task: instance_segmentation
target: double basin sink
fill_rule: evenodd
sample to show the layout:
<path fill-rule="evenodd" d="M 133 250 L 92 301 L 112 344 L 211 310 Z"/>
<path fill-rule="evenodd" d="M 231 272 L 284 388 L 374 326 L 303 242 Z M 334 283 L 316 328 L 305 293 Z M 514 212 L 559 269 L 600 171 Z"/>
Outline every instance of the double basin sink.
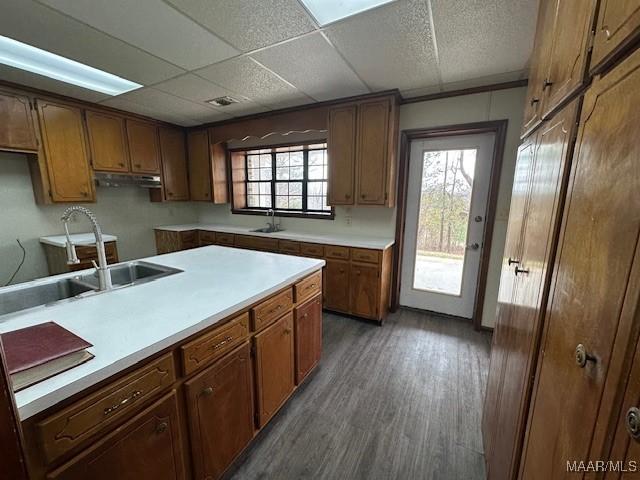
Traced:
<path fill-rule="evenodd" d="M 22 312 L 34 308 L 49 305 L 68 300 L 86 297 L 104 292 L 99 290 L 97 273 L 95 271 L 68 277 L 60 278 L 56 277 L 40 281 L 30 282 L 0 289 L 0 319 L 5 315 Z M 112 284 L 114 289 L 127 287 L 147 282 L 178 273 L 182 271 L 174 268 L 143 261 L 133 261 L 108 267 L 111 274 Z"/>

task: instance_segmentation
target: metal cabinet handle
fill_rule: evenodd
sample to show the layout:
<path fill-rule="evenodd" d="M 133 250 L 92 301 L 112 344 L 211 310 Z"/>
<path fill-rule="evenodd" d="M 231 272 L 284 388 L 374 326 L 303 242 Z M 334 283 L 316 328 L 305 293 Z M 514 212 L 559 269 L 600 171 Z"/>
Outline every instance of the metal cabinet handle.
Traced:
<path fill-rule="evenodd" d="M 160 434 L 166 431 L 168 427 L 168 423 L 166 422 L 162 422 L 157 425 L 155 430 L 157 434 Z"/>
<path fill-rule="evenodd" d="M 516 264 L 516 265 L 520 263 L 520 260 L 514 259 L 513 260 L 510 256 L 508 259 L 508 265 L 511 266 L 511 265 Z"/>
<path fill-rule="evenodd" d="M 627 412 L 625 420 L 625 425 L 627 430 L 631 437 L 637 440 L 640 439 L 640 409 L 636 407 L 631 407 Z"/>
<path fill-rule="evenodd" d="M 208 396 L 212 394 L 213 394 L 213 388 L 209 386 L 209 387 L 204 388 L 201 392 L 202 395 Z"/>
<path fill-rule="evenodd" d="M 133 392 L 129 396 L 125 398 L 118 403 L 110 407 L 104 409 L 104 415 L 106 416 L 119 409 L 123 406 L 141 396 L 143 392 L 141 390 L 137 390 Z"/>
<path fill-rule="evenodd" d="M 282 332 L 286 335 L 289 335 L 291 332 L 291 330 L 287 328 L 288 329 L 286 329 Z"/>
<path fill-rule="evenodd" d="M 545 78 L 543 82 L 543 90 L 547 90 L 545 89 L 553 85 L 553 81 L 552 83 L 549 79 Z"/>
<path fill-rule="evenodd" d="M 233 336 L 227 336 L 220 342 L 209 348 L 212 350 L 216 350 L 220 348 L 233 340 Z"/>
<path fill-rule="evenodd" d="M 580 368 L 584 368 L 588 362 L 592 362 L 596 363 L 597 359 L 592 355 L 587 352 L 586 347 L 582 344 L 577 344 L 575 351 L 575 357 L 576 363 Z"/>
<path fill-rule="evenodd" d="M 535 98 L 532 98 L 530 102 L 530 106 L 532 106 L 532 107 L 541 100 L 538 100 L 540 99 L 533 97 Z"/>
<path fill-rule="evenodd" d="M 524 269 L 518 268 L 516 265 L 515 270 L 515 275 L 517 276 L 519 273 L 527 275 L 530 273 L 529 269 Z"/>

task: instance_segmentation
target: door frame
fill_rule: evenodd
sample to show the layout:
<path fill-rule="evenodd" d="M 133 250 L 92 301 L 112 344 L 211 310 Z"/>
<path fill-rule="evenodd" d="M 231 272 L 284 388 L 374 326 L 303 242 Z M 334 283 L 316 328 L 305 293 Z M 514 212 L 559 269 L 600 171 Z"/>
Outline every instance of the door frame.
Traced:
<path fill-rule="evenodd" d="M 450 125 L 438 127 L 402 130 L 400 134 L 400 150 L 398 166 L 397 201 L 395 246 L 396 245 L 393 263 L 391 310 L 395 311 L 399 308 L 400 288 L 405 227 L 410 150 L 410 142 L 414 140 L 421 140 L 434 138 L 489 133 L 493 133 L 495 137 L 491 165 L 489 191 L 487 205 L 487 210 L 482 239 L 482 248 L 472 320 L 472 324 L 476 330 L 489 329 L 481 324 L 493 234 L 501 172 L 508 124 L 508 119 L 500 120 Z"/>

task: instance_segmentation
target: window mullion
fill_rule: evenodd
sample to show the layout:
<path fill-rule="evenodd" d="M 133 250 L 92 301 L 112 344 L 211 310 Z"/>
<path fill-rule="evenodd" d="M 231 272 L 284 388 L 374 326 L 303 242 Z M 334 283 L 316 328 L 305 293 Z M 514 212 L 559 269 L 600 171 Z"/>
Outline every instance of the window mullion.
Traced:
<path fill-rule="evenodd" d="M 302 212 L 307 211 L 307 193 L 308 171 L 308 149 L 303 149 L 303 170 L 302 193 Z"/>
<path fill-rule="evenodd" d="M 275 197 L 276 197 L 275 191 L 276 179 L 276 154 L 273 152 L 271 152 L 272 161 L 271 186 L 271 203 L 272 207 L 271 207 L 275 212 L 276 206 L 276 201 Z"/>

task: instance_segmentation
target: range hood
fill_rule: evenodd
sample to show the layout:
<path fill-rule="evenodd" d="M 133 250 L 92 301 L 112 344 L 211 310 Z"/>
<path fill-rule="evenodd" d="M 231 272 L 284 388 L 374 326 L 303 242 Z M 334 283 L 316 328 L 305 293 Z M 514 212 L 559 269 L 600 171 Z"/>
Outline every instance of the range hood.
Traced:
<path fill-rule="evenodd" d="M 137 186 L 145 188 L 156 188 L 161 187 L 161 178 L 157 175 L 135 175 L 119 174 L 96 172 L 95 175 L 95 182 L 97 186 L 106 187 Z"/>

